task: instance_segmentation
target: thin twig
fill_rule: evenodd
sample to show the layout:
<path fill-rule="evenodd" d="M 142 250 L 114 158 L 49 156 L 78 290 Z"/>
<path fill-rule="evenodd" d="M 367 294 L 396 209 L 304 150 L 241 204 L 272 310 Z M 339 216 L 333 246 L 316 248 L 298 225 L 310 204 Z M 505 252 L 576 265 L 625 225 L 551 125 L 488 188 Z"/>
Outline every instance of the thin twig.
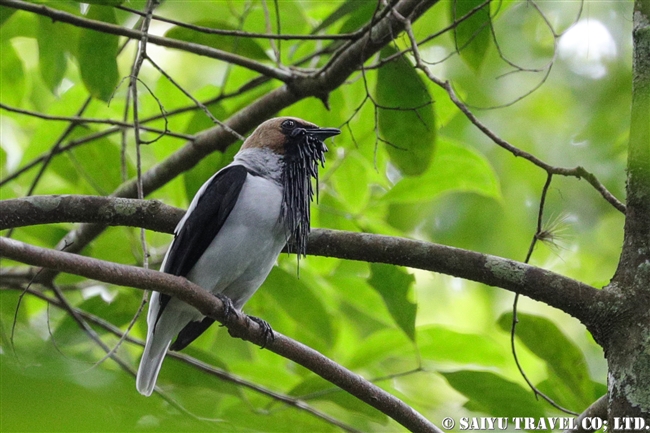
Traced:
<path fill-rule="evenodd" d="M 160 115 L 164 121 L 165 126 L 163 127 L 165 128 L 156 138 L 149 140 L 144 140 L 140 135 L 140 144 L 144 145 L 145 144 L 147 145 L 155 143 L 163 137 L 167 135 L 169 122 L 166 111 L 162 103 L 149 86 L 148 84 L 139 78 L 137 78 L 137 82 L 143 85 L 151 97 L 155 100 L 158 105 L 160 111 Z M 138 129 L 145 129 L 140 126 L 142 122 L 140 120 L 138 115 Z"/>
<path fill-rule="evenodd" d="M 605 394 L 598 399 L 582 412 L 575 421 L 576 429 L 567 429 L 562 433 L 592 433 L 596 431 L 596 423 L 587 423 L 593 428 L 587 429 L 583 427 L 583 420 L 585 419 L 594 418 L 607 419 L 608 415 L 608 394 Z"/>
<path fill-rule="evenodd" d="M 25 288 L 22 290 L 20 295 L 19 295 L 17 304 L 15 308 L 14 313 L 9 341 L 13 356 L 17 359 L 17 354 L 15 348 L 15 339 L 14 341 L 16 327 L 18 322 L 18 316 L 23 299 L 30 289 L 36 278 L 42 270 L 42 267 L 40 270 L 33 274 Z"/>
<path fill-rule="evenodd" d="M 464 113 L 466 117 L 497 145 L 507 150 L 515 156 L 524 158 L 540 168 L 544 169 L 547 173 L 570 177 L 583 178 L 598 191 L 605 200 L 622 213 L 625 213 L 625 205 L 614 196 L 607 189 L 596 177 L 581 166 L 570 168 L 558 167 L 550 165 L 531 154 L 516 147 L 511 144 L 497 135 L 485 125 L 459 100 L 449 82 L 440 80 L 433 76 L 427 69 L 427 74 L 432 81 L 440 86 L 446 91 L 454 104 Z"/>
<path fill-rule="evenodd" d="M 69 122 L 75 125 L 86 124 L 101 124 L 117 126 L 121 129 L 128 128 L 133 128 L 133 123 L 121 120 L 89 118 L 76 116 L 55 116 L 33 111 L 12 107 L 0 102 L 0 108 L 7 111 L 30 116 L 50 121 L 60 121 Z M 163 130 L 155 128 L 147 127 L 141 125 L 140 129 L 150 132 L 161 134 L 181 139 L 190 140 L 194 139 L 193 135 L 174 132 L 167 130 Z M 141 123 L 161 119 L 164 116 L 152 116 L 151 118 L 143 119 Z M 59 149 L 52 149 L 55 155 Z M 118 132 L 116 130 L 110 132 Z"/>
<path fill-rule="evenodd" d="M 77 127 L 77 123 L 71 122 L 59 137 L 43 162 L 39 171 L 27 192 L 28 196 L 32 195 L 49 164 L 56 152 L 61 146 L 63 142 L 72 132 Z M 75 117 L 81 116 L 88 106 L 92 98 L 88 97 L 81 105 Z M 0 104 L 0 108 L 5 108 L 4 104 Z"/>
<path fill-rule="evenodd" d="M 44 159 L 40 169 L 31 184 L 26 196 L 31 196 L 36 188 L 44 173 L 52 159 L 61 146 L 64 140 L 73 132 L 77 125 L 77 123 L 71 122 L 55 142 L 51 149 Z M 77 111 L 76 117 L 81 116 L 91 102 L 92 98 L 88 97 Z M 6 236 L 7 237 L 11 237 L 13 233 L 13 229 L 10 229 Z M 4 108 L 2 103 L 0 104 L 0 108 Z"/>
<path fill-rule="evenodd" d="M 188 29 L 197 31 L 202 33 L 236 37 L 241 38 L 253 38 L 272 40 L 322 40 L 326 41 L 331 40 L 353 40 L 359 37 L 362 33 L 360 30 L 352 33 L 347 33 L 323 35 L 306 35 L 271 33 L 262 33 L 248 32 L 240 30 L 229 30 L 219 29 L 191 24 L 164 17 L 153 13 L 152 17 L 154 20 L 164 22 Z M 144 17 L 144 13 L 137 10 L 120 5 L 115 7 Z"/>
<path fill-rule="evenodd" d="M 368 29 L 360 39 L 347 45 L 336 59 L 330 61 L 318 71 L 307 75 L 291 69 L 293 80 L 288 85 L 275 88 L 236 112 L 226 121 L 233 130 L 244 132 L 253 128 L 270 116 L 302 99 L 316 95 L 325 101 L 327 94 L 342 85 L 357 68 L 389 42 L 391 35 L 403 30 L 401 23 L 382 10 L 377 16 L 384 16 L 373 20 Z M 219 126 L 200 132 L 195 140 L 172 154 L 164 161 L 151 168 L 144 176 L 146 195 L 156 190 L 181 173 L 191 168 L 207 155 L 216 150 L 224 149 L 234 142 L 233 137 Z M 419 17 L 440 0 L 394 0 L 396 9 L 413 19 Z M 75 250 L 84 246 L 103 231 L 105 227 L 90 225 L 84 225 L 67 234 L 66 239 L 75 240 Z M 135 182 L 128 181 L 112 193 L 121 197 L 135 197 L 137 193 Z M 41 275 L 44 280 L 53 279 L 57 272 L 48 272 Z"/>
<path fill-rule="evenodd" d="M 107 352 L 105 356 L 96 362 L 95 361 L 94 366 L 98 366 L 106 360 L 110 358 L 117 351 L 124 341 L 126 341 L 131 330 L 136 323 L 148 301 L 148 292 L 144 290 L 141 300 L 140 304 L 136 312 L 129 323 L 126 330 L 118 336 L 120 337 L 118 341 L 109 352 Z"/>
<path fill-rule="evenodd" d="M 388 236 L 332 230 L 318 229 L 312 231 L 309 239 L 308 254 L 343 259 L 405 266 L 445 274 L 502 288 L 515 293 L 519 292 L 535 300 L 546 303 L 577 318 L 589 329 L 594 326 L 594 317 L 601 305 L 598 301 L 601 291 L 584 283 L 544 269 L 499 257 L 422 241 Z M 44 196 L 31 198 L 0 201 L 0 222 L 6 227 L 23 224 L 26 219 L 30 225 L 64 221 L 96 223 L 102 226 L 115 225 L 139 226 L 162 232 L 171 233 L 183 214 L 182 210 L 163 205 L 155 201 L 105 197 L 67 196 L 59 197 Z M 81 203 L 85 203 L 90 198 L 93 205 L 87 205 L 83 213 L 78 212 Z M 114 207 L 122 210 L 118 212 L 110 211 Z M 501 271 L 508 268 L 507 274 Z M 11 213 L 5 209 L 12 209 Z"/>
<path fill-rule="evenodd" d="M 360 431 L 310 406 L 300 399 L 273 391 L 260 385 L 246 380 L 229 372 L 205 363 L 184 353 L 172 351 L 167 356 L 189 365 L 221 380 L 243 387 L 297 409 L 308 413 L 350 433 L 360 433 Z M 117 337 L 122 341 L 142 347 L 144 346 L 144 342 L 129 335 L 111 323 L 86 311 L 70 306 L 76 313 L 85 320 L 104 329 Z M 59 300 L 46 295 L 40 291 L 30 288 L 26 292 L 56 307 L 67 311 L 63 303 Z M 20 287 L 8 287 L 12 290 L 24 290 Z M 110 354 L 115 353 L 114 348 Z"/>
<path fill-rule="evenodd" d="M 511 330 L 511 347 L 513 356 L 517 367 L 522 376 L 536 396 L 540 396 L 554 407 L 566 413 L 577 415 L 577 413 L 564 408 L 536 388 L 528 378 L 523 369 L 518 359 L 516 349 L 515 341 L 517 318 L 517 306 L 520 293 L 516 291 L 513 306 L 513 316 Z M 524 263 L 528 263 L 533 252 L 536 243 L 542 230 L 542 226 L 544 207 L 548 190 L 552 181 L 553 173 L 547 170 L 547 179 L 543 187 L 538 215 L 536 231 L 529 248 Z M 402 16 L 397 11 L 393 11 L 394 15 L 400 20 L 404 22 L 406 32 L 410 40 L 412 47 L 414 56 L 416 63 L 416 67 L 422 70 L 437 84 L 441 81 L 434 77 L 429 70 L 423 63 L 419 53 L 416 39 L 409 20 Z M 505 144 L 514 150 L 520 150 L 498 138 Z M 448 82 L 444 82 L 443 87 L 452 90 Z M 462 104 L 469 114 L 471 113 L 467 107 Z M 530 154 L 530 158 L 536 158 Z M 453 93 L 449 93 L 451 98 Z"/>
<path fill-rule="evenodd" d="M 146 6 L 146 14 L 142 21 L 140 32 L 141 36 L 139 43 L 137 52 L 129 79 L 129 87 L 131 95 L 133 110 L 133 128 L 135 141 L 136 151 L 137 189 L 137 198 L 144 199 L 144 189 L 142 181 L 142 169 L 141 146 L 144 144 L 140 135 L 140 131 L 137 84 L 139 80 L 139 74 L 143 63 L 147 56 L 147 46 L 149 38 L 149 27 L 153 10 L 157 4 L 157 0 L 148 0 Z M 140 238 L 143 255 L 143 267 L 148 269 L 148 261 L 149 257 L 145 229 L 141 227 L 140 232 Z"/>
<path fill-rule="evenodd" d="M 470 10 L 464 15 L 442 29 L 432 34 L 417 42 L 417 46 L 421 46 L 435 39 L 451 30 L 452 30 L 479 11 L 484 9 L 492 0 L 485 0 L 484 2 L 479 4 Z M 381 67 L 385 64 L 408 53 L 413 51 L 412 47 L 411 45 L 397 52 L 379 60 L 372 65 L 364 66 L 366 70 L 377 69 Z M 445 58 L 446 59 L 453 55 L 458 54 L 455 51 Z M 465 43 L 460 49 L 464 48 L 469 43 Z"/>
<path fill-rule="evenodd" d="M 274 68 L 248 58 L 203 45 L 154 35 L 148 35 L 148 42 L 161 46 L 178 49 L 214 59 L 232 63 L 259 73 L 266 76 L 277 79 L 283 82 L 289 82 L 293 77 L 292 72 Z M 0 0 L 0 5 L 11 8 L 18 9 L 49 17 L 54 20 L 80 27 L 134 39 L 141 40 L 143 36 L 142 32 L 117 25 L 89 19 L 39 4 L 30 3 L 19 0 Z"/>
<path fill-rule="evenodd" d="M 536 398 L 541 397 L 554 407 L 563 412 L 574 415 L 578 414 L 561 406 L 552 399 L 542 392 L 530 381 L 522 367 L 517 354 L 516 345 L 516 327 L 519 321 L 517 314 L 518 302 L 520 294 L 516 292 L 513 302 L 512 310 L 513 314 L 511 326 L 510 337 L 511 350 L 516 365 L 521 375 L 533 392 Z M 546 199 L 552 181 L 553 175 L 549 173 L 542 190 L 537 218 L 537 223 L 535 233 L 532 238 L 530 245 L 525 258 L 525 263 L 529 263 L 538 240 L 540 240 L 540 235 L 543 230 L 543 218 Z"/>
<path fill-rule="evenodd" d="M 515 73 L 526 72 L 538 73 L 542 72 L 544 73 L 540 80 L 531 88 L 510 101 L 503 103 L 486 107 L 480 107 L 472 106 L 466 103 L 467 107 L 485 110 L 491 110 L 509 107 L 521 101 L 535 92 L 544 85 L 550 75 L 556 60 L 558 51 L 557 46 L 560 35 L 556 33 L 548 19 L 533 1 L 529 0 L 527 5 L 530 5 L 539 13 L 549 30 L 553 38 L 553 54 L 550 60 L 543 66 L 536 68 L 526 68 L 518 65 L 505 56 L 498 41 L 494 26 L 490 26 L 491 34 L 500 59 L 514 69 L 497 77 L 501 78 Z"/>
<path fill-rule="evenodd" d="M 163 69 L 155 62 L 149 56 L 147 59 L 150 64 L 157 70 L 171 83 L 190 99 L 192 100 L 197 107 L 201 108 L 210 119 L 216 124 L 220 126 L 240 140 L 245 140 L 245 137 L 240 134 L 236 131 L 231 128 L 225 123 L 214 116 L 206 106 L 191 95 L 191 93 L 187 91 L 176 81 Z"/>
<path fill-rule="evenodd" d="M 467 105 L 460 101 L 449 81 L 444 81 L 435 76 L 423 62 L 421 58 L 415 37 L 409 24 L 405 31 L 411 41 L 411 46 L 416 63 L 415 67 L 421 70 L 434 83 L 446 91 L 451 100 L 470 121 L 472 123 L 497 145 L 505 149 L 517 157 L 522 157 L 537 166 L 543 169 L 549 174 L 580 178 L 583 178 L 599 192 L 603 198 L 619 211 L 625 214 L 625 205 L 616 198 L 607 189 L 596 177 L 581 166 L 570 168 L 552 166 L 533 155 L 518 148 L 500 137 L 477 118 L 472 112 Z"/>
<path fill-rule="evenodd" d="M 271 33 L 272 31 L 271 19 L 269 9 L 267 4 L 267 0 L 263 0 L 261 1 L 263 12 L 264 12 L 266 31 L 267 33 Z M 276 64 L 276 67 L 281 67 L 281 60 L 279 46 L 279 40 L 277 46 L 274 39 L 268 39 L 274 54 L 274 60 Z M 279 15 L 276 15 L 278 20 L 279 20 Z M 278 33 L 280 33 L 279 30 L 279 25 L 278 28 Z"/>
<path fill-rule="evenodd" d="M 128 372 L 131 376 L 135 377 L 136 373 L 128 364 L 115 353 L 112 354 L 110 349 L 101 339 L 94 330 L 84 319 L 71 305 L 67 300 L 62 292 L 56 285 L 52 285 L 52 288 L 63 309 L 71 316 L 82 330 L 103 350 L 107 353 L 111 353 L 111 357 L 124 371 Z M 209 421 L 204 418 L 199 417 L 189 411 L 157 387 L 156 392 L 165 400 L 178 410 L 196 419 L 204 421 Z"/>
<path fill-rule="evenodd" d="M 205 290 L 183 278 L 152 270 L 113 263 L 69 253 L 32 246 L 10 239 L 0 237 L 0 254 L 17 261 L 37 266 L 53 268 L 59 271 L 68 272 L 113 284 L 124 285 L 145 290 L 155 290 L 177 298 L 198 309 L 201 314 L 213 318 L 226 326 L 232 336 L 250 341 L 293 361 L 312 371 L 385 414 L 415 433 L 419 432 L 442 433 L 442 431 L 423 416 L 401 400 L 326 357 L 320 353 L 279 333 L 274 331 L 275 338 L 269 343 L 265 330 L 256 322 L 237 310 L 231 312 L 227 315 L 222 301 Z"/>

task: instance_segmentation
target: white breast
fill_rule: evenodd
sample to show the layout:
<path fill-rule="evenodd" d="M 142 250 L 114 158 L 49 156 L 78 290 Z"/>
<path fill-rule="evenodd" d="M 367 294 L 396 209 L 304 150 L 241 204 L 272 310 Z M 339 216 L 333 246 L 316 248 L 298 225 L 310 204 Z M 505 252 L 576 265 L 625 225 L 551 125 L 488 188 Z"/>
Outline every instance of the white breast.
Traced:
<path fill-rule="evenodd" d="M 214 293 L 222 293 L 230 298 L 236 308 L 241 308 L 260 286 L 268 275 L 286 241 L 285 229 L 279 220 L 282 197 L 282 190 L 278 184 L 263 177 L 255 176 L 249 174 L 240 193 L 237 203 L 222 228 L 201 257 L 187 275 L 189 280 Z"/>

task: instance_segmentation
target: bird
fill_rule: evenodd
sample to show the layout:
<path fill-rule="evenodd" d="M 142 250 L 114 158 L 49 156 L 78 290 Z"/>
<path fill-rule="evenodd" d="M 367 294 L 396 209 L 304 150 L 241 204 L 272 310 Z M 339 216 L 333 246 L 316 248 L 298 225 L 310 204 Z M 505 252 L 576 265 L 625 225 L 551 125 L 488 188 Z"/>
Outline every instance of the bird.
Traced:
<path fill-rule="evenodd" d="M 341 133 L 338 128 L 322 128 L 297 117 L 276 117 L 261 123 L 245 141 L 231 163 L 217 172 L 201 186 L 174 231 L 174 238 L 161 264 L 160 271 L 185 278 L 213 294 L 229 301 L 228 307 L 240 310 L 266 279 L 283 248 L 302 256 L 306 255 L 307 241 L 310 230 L 310 204 L 318 187 L 318 167 L 324 166 L 327 147 L 323 141 Z M 153 393 L 161 366 L 168 350 L 181 350 L 197 338 L 215 321 L 211 318 L 204 316 L 196 309 L 174 297 L 154 291 L 151 296 L 147 317 L 147 333 L 145 346 L 136 377 L 136 388 L 139 393 L 149 397 Z M 315 179 L 316 191 L 311 183 Z"/>

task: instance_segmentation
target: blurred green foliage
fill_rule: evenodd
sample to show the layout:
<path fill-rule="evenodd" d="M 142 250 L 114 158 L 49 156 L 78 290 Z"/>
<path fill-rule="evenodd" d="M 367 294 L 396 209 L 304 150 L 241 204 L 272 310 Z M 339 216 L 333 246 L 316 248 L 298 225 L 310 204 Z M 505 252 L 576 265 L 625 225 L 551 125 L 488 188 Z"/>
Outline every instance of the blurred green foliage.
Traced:
<path fill-rule="evenodd" d="M 329 96 L 330 111 L 318 99 L 305 99 L 278 114 L 304 117 L 323 126 L 350 126 L 332 143 L 326 166 L 321 172 L 320 201 L 312 206 L 312 226 L 410 237 L 522 260 L 534 231 L 545 172 L 495 146 L 450 103 L 446 94 L 414 70 L 407 54 L 377 70 L 358 73 Z M 275 329 L 312 347 L 397 395 L 435 423 L 447 416 L 556 416 L 559 412 L 533 395 L 517 371 L 510 350 L 511 293 L 445 276 L 414 270 L 312 257 L 301 260 L 298 278 L 294 256 L 281 256 L 278 266 L 246 307 L 246 312 L 266 319 Z M 482 10 L 470 20 L 422 45 L 421 52 L 436 76 L 451 81 L 458 94 L 497 135 L 551 164 L 568 167 L 582 165 L 594 173 L 618 197 L 623 199 L 631 83 L 631 2 L 589 3 L 589 17 L 605 24 L 618 52 L 602 78 L 576 74 L 553 49 L 555 40 L 541 13 L 551 21 L 558 36 L 578 17 L 578 3 L 543 2 L 538 10 L 522 2 L 503 2 Z M 220 379 L 178 359 L 166 359 L 158 383 L 166 394 L 145 398 L 136 393 L 132 375 L 110 360 L 95 364 L 106 355 L 66 312 L 30 294 L 24 295 L 6 280 L 0 292 L 0 430 L 6 431 L 339 431 L 333 424 L 253 389 Z M 73 116 L 91 95 L 84 117 L 121 119 L 127 102 L 125 83 L 136 51 L 132 42 L 117 56 L 123 39 L 1 7 L 0 11 L 1 103 L 50 115 Z M 578 321 L 534 301 L 521 300 L 517 341 L 519 358 L 531 381 L 570 410 L 580 411 L 605 392 L 606 367 L 602 352 Z M 599 287 L 609 282 L 620 252 L 623 217 L 584 181 L 554 177 L 543 224 L 552 229 L 556 243 L 538 245 L 531 263 Z M 306 401 L 312 407 L 362 431 L 397 431 L 400 426 L 296 364 L 231 337 L 216 325 L 184 351 L 191 356 L 269 390 Z M 123 160 L 121 137 L 118 131 L 54 156 L 34 194 L 109 194 L 135 171 L 135 151 L 130 130 Z M 206 58 L 150 45 L 147 53 L 199 101 L 235 91 L 257 76 L 254 72 Z M 371 18 L 375 3 L 349 0 L 329 2 L 279 2 L 282 34 L 332 34 L 357 30 Z M 261 2 L 165 1 L 155 10 L 160 16 L 211 27 L 256 32 L 276 31 L 276 10 L 269 4 L 269 25 Z M 67 125 L 2 110 L 1 159 L 3 178 L 50 150 Z M 62 275 L 57 280 L 73 306 L 125 330 L 141 299 L 141 292 Z M 275 41 L 208 35 L 154 21 L 152 32 L 218 48 L 269 63 L 275 46 L 283 64 L 290 65 L 331 42 L 313 41 Z M 150 196 L 184 208 L 203 181 L 231 159 L 240 143 L 212 155 Z M 145 62 L 140 78 L 151 91 L 140 86 L 140 119 L 146 119 L 194 104 Z M 83 252 L 102 259 L 140 266 L 142 255 L 137 230 L 111 227 Z M 459 0 L 438 3 L 413 25 L 418 41 L 441 30 L 481 3 Z M 97 1 L 87 9 L 74 1 L 61 1 L 46 6 L 106 22 L 132 27 L 135 15 L 108 6 L 119 2 Z M 208 107 L 221 120 L 281 84 L 272 81 Z M 16 229 L 14 239 L 52 248 L 72 224 Z M 203 112 L 193 109 L 166 116 L 171 131 L 193 134 L 213 126 Z M 167 135 L 142 149 L 143 170 L 150 169 L 185 143 Z M 38 165 L 0 188 L 1 199 L 25 196 L 38 172 Z M 171 237 L 147 232 L 153 266 L 160 262 Z M 62 145 L 108 130 L 107 125 L 79 125 Z M 135 369 L 142 347 L 125 341 L 116 354 Z M 96 322 L 93 329 L 112 348 L 119 339 Z M 384 57 L 409 46 L 402 35 L 381 52 Z M 140 341 L 147 330 L 143 313 L 129 334 Z M 367 93 L 389 108 L 375 109 Z M 13 271 L 16 264 L 3 259 L 2 270 Z M 146 124 L 164 130 L 163 118 Z M 326 62 L 325 54 L 310 63 L 315 67 Z M 134 1 L 128 7 L 143 8 L 144 2 Z"/>

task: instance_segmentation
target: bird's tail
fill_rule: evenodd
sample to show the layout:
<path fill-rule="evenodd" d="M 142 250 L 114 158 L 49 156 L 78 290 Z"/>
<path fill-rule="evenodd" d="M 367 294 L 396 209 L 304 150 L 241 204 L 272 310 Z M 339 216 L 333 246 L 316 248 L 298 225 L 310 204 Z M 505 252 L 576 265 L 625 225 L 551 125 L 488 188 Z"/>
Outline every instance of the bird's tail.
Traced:
<path fill-rule="evenodd" d="M 161 315 L 160 308 L 164 306 L 160 298 L 160 293 L 153 291 L 151 295 L 147 317 L 148 330 L 146 339 L 145 348 L 141 359 L 136 378 L 136 387 L 139 392 L 146 396 L 150 396 L 155 388 L 157 378 L 165 356 L 172 340 L 178 331 L 177 324 L 180 318 L 170 316 L 175 316 L 173 308 L 170 308 L 171 299 L 164 303 L 166 307 Z"/>
<path fill-rule="evenodd" d="M 202 318 L 201 314 L 194 308 L 173 298 L 165 302 L 161 302 L 160 293 L 152 291 L 147 319 L 148 330 L 145 347 L 136 377 L 136 388 L 142 395 L 149 396 L 153 393 L 161 366 L 172 341 L 189 322 Z M 161 314 L 160 308 L 165 308 Z"/>
<path fill-rule="evenodd" d="M 155 388 L 157 378 L 165 356 L 171 341 L 172 337 L 168 337 L 164 335 L 154 334 L 151 328 L 148 333 L 144 351 L 138 370 L 136 380 L 136 389 L 143 395 L 150 396 Z"/>

